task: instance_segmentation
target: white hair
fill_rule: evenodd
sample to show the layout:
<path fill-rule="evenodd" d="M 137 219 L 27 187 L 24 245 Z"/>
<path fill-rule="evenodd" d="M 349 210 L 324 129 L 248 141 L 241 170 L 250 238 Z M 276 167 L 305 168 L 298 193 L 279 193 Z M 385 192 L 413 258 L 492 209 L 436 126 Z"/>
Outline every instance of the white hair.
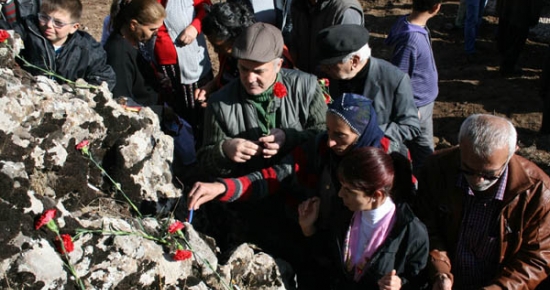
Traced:
<path fill-rule="evenodd" d="M 484 158 L 491 156 L 494 150 L 504 148 L 507 146 L 509 152 L 508 159 L 510 159 L 514 153 L 516 148 L 517 136 L 516 130 L 511 122 L 504 118 L 492 115 L 482 114 L 475 114 L 468 117 L 461 125 L 458 138 L 459 138 L 459 143 L 468 142 L 473 145 L 474 155 Z"/>
<path fill-rule="evenodd" d="M 366 44 L 358 50 L 347 55 L 341 60 L 341 63 L 344 63 L 350 60 L 355 55 L 359 57 L 361 63 L 367 59 L 371 56 L 371 49 L 368 44 L 368 43 Z"/>

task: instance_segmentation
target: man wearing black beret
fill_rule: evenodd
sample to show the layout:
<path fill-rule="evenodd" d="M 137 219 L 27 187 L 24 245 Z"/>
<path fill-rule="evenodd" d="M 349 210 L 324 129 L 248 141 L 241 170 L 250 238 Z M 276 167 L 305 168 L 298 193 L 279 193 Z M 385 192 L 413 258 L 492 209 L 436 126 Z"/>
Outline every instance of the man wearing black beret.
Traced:
<path fill-rule="evenodd" d="M 407 149 L 404 144 L 405 141 L 414 139 L 420 132 L 420 127 L 417 108 L 415 105 L 409 76 L 388 62 L 371 56 L 371 50 L 368 44 L 369 32 L 365 27 L 358 25 L 343 24 L 329 27 L 320 31 L 317 36 L 318 50 L 318 58 L 322 71 L 330 77 L 330 92 L 332 96 L 339 96 L 345 93 L 361 94 L 372 100 L 378 117 L 378 124 L 387 137 L 391 140 L 390 150 L 406 153 Z"/>

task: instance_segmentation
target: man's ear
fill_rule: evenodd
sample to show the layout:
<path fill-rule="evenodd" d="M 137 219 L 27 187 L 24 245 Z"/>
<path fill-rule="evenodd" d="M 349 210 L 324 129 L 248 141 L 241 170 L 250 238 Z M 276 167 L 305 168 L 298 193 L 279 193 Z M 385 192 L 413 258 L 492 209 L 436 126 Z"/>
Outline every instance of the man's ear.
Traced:
<path fill-rule="evenodd" d="M 356 68 L 360 65 L 361 61 L 360 56 L 358 55 L 353 55 L 351 58 L 352 64 L 352 68 Z"/>
<path fill-rule="evenodd" d="M 275 66 L 275 71 L 278 73 L 281 69 L 283 64 L 283 60 L 282 58 L 278 58 L 276 61 Z"/>
<path fill-rule="evenodd" d="M 439 4 L 435 4 L 430 10 L 429 13 L 432 14 L 436 14 L 440 11 L 441 5 L 441 3 L 437 3 Z"/>

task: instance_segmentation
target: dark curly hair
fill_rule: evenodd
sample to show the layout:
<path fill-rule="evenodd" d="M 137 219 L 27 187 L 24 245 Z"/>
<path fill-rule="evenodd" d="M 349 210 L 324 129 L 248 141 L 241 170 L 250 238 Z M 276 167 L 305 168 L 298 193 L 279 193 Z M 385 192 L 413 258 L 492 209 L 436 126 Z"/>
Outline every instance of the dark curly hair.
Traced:
<path fill-rule="evenodd" d="M 221 41 L 233 40 L 247 27 L 256 22 L 253 13 L 247 5 L 239 1 L 232 1 L 230 2 L 216 3 L 209 8 L 209 11 L 202 21 L 202 31 L 209 39 L 213 39 Z"/>

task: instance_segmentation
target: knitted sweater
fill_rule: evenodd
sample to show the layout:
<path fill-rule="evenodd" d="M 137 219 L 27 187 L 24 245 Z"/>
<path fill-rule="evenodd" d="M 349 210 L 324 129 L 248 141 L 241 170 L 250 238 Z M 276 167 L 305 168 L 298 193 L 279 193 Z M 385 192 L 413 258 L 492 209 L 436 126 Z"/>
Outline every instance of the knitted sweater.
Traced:
<path fill-rule="evenodd" d="M 434 102 L 438 95 L 438 74 L 431 45 L 431 41 L 427 27 L 411 24 L 407 19 L 408 14 L 399 18 L 392 28 L 384 43 L 395 47 L 392 55 L 391 62 L 404 72 L 410 75 L 415 104 L 418 108 Z"/>

